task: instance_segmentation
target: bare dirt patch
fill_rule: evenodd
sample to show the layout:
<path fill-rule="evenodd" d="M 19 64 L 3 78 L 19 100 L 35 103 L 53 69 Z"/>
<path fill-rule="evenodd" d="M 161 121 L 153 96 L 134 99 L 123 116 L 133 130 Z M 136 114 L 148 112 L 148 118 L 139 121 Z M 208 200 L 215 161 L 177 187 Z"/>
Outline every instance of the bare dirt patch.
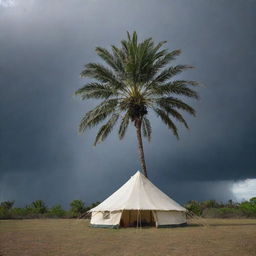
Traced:
<path fill-rule="evenodd" d="M 125 256 L 142 256 L 146 255 L 159 256 L 171 255 L 180 256 L 186 255 L 193 256 L 209 256 L 213 255 L 224 256 L 236 255 L 247 256 L 256 256 L 256 220 L 244 219 L 208 219 L 206 223 L 210 224 L 206 227 L 197 226 L 193 223 L 187 227 L 165 229 L 147 228 L 140 229 L 130 228 L 116 230 L 89 228 L 87 220 L 55 219 L 38 219 L 36 220 L 0 220 L 0 256 L 18 256 L 29 255 L 42 256 L 62 256 L 83 255 L 95 256 L 102 255 Z"/>

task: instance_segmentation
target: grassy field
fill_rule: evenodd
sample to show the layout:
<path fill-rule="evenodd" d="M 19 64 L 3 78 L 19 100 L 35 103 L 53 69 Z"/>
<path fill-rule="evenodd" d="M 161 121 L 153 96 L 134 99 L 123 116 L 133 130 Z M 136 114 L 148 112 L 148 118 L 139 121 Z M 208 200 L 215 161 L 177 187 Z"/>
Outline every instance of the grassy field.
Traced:
<path fill-rule="evenodd" d="M 132 228 L 115 230 L 88 228 L 88 220 L 60 219 L 38 219 L 34 220 L 0 220 L 0 256 L 24 256 L 29 255 L 42 256 L 66 256 L 79 255 L 83 256 L 104 255 L 126 256 L 130 255 L 137 256 L 151 255 L 158 256 L 173 255 L 177 256 L 181 255 L 198 256 L 222 255 L 233 256 L 256 256 L 256 219 L 208 219 L 206 223 L 210 224 L 206 227 L 197 226 L 195 223 L 186 227 L 166 229 L 145 228 L 141 229 Z"/>

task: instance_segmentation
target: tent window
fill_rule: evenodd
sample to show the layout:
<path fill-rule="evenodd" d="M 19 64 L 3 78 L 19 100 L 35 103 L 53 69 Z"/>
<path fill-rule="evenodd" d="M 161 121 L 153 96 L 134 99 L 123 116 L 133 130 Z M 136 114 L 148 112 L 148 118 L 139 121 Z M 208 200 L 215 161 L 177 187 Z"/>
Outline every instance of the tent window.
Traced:
<path fill-rule="evenodd" d="M 105 211 L 104 213 L 103 211 L 103 219 L 110 219 L 110 212 L 109 211 Z"/>

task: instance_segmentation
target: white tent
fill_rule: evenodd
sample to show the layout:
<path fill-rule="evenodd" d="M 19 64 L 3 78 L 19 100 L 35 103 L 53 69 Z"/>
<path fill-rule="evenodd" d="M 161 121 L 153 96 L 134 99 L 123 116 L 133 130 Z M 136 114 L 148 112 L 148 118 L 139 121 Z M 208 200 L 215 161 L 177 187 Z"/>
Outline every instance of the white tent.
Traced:
<path fill-rule="evenodd" d="M 121 187 L 114 193 L 99 205 L 89 211 L 91 214 L 91 227 L 108 227 L 113 228 L 133 226 L 143 226 L 147 225 L 159 227 L 167 227 L 187 224 L 186 223 L 186 209 L 173 200 L 161 191 L 154 185 L 142 174 L 139 171 L 134 175 Z"/>

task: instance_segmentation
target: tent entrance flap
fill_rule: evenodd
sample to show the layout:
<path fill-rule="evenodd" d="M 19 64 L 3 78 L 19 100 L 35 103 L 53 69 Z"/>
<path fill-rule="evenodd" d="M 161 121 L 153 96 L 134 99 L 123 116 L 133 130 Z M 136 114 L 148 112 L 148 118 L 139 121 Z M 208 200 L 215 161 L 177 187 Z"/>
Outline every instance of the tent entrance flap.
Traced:
<path fill-rule="evenodd" d="M 156 226 L 156 225 L 153 213 L 151 210 L 124 210 L 121 217 L 120 224 L 121 227 L 139 227 L 152 226 Z"/>

